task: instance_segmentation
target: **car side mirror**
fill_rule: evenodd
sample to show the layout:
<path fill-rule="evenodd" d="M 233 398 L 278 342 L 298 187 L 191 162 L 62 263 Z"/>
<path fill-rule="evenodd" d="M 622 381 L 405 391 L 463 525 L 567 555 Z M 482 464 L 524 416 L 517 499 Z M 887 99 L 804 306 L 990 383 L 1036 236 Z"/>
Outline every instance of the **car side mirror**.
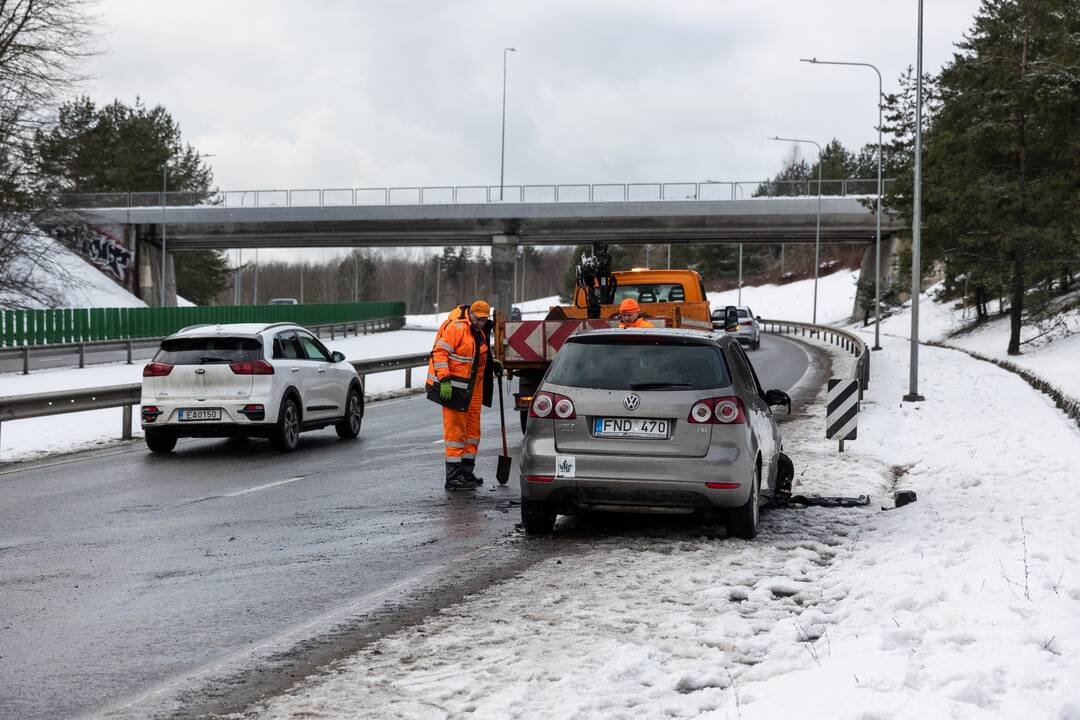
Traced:
<path fill-rule="evenodd" d="M 791 412 L 791 406 L 792 402 L 790 396 L 784 391 L 777 389 L 772 389 L 765 392 L 765 401 L 770 406 L 786 406 L 789 415 Z"/>
<path fill-rule="evenodd" d="M 338 363 L 342 362 L 346 359 L 344 354 L 339 351 L 334 351 L 332 354 L 332 358 L 333 362 Z"/>
<path fill-rule="evenodd" d="M 762 320 L 762 318 L 759 314 L 759 316 L 756 316 L 756 320 L 759 322 L 763 321 Z"/>
<path fill-rule="evenodd" d="M 732 332 L 739 330 L 739 324 L 737 308 L 734 306 L 726 306 L 724 319 L 725 331 Z"/>

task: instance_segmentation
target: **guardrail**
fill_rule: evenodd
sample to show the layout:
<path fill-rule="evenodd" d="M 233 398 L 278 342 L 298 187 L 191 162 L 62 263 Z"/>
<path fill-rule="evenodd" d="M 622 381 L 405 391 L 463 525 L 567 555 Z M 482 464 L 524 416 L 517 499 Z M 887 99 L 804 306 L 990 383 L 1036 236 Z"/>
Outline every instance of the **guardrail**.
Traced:
<path fill-rule="evenodd" d="M 22 375 L 28 375 L 31 369 L 30 364 L 31 357 L 59 357 L 70 356 L 78 358 L 78 368 L 85 368 L 87 352 L 114 350 L 126 350 L 126 364 L 133 364 L 134 349 L 156 348 L 164 338 L 156 337 L 153 338 L 131 338 L 120 340 L 93 341 L 39 345 L 24 345 L 16 347 L 0 347 L 0 358 L 7 356 L 17 356 L 22 358 Z M 356 335 L 396 330 L 402 328 L 406 322 L 404 316 L 311 325 L 304 325 L 321 338 L 324 332 L 328 332 L 331 340 L 335 340 L 338 334 L 345 338 L 350 330 Z"/>
<path fill-rule="evenodd" d="M 799 335 L 806 337 L 813 337 L 837 346 L 849 352 L 856 357 L 856 363 L 850 379 L 859 380 L 859 398 L 862 399 L 864 391 L 868 388 L 870 376 L 870 350 L 864 341 L 856 334 L 842 329 L 808 323 L 769 319 L 760 319 L 759 323 L 764 331 L 778 334 Z"/>
<path fill-rule="evenodd" d="M 236 208 L 359 206 L 372 205 L 531 203 L 720 200 L 760 197 L 816 196 L 820 190 L 818 180 L 778 181 L 707 181 L 672 182 L 619 182 L 597 183 L 381 187 L 235 190 L 114 193 L 75 193 L 64 195 L 61 200 L 66 208 L 89 209 L 145 207 L 213 207 Z M 855 179 L 821 180 L 820 193 L 827 196 L 854 196 L 877 195 L 877 179 Z M 887 191 L 894 179 L 883 179 L 882 185 Z"/>
<path fill-rule="evenodd" d="M 141 383 L 128 384 L 0 397 L 0 424 L 11 421 L 64 414 L 122 407 L 123 415 L 121 438 L 129 441 L 132 437 L 132 421 L 133 407 L 141 403 Z M 425 353 L 363 360 L 350 361 L 365 384 L 367 374 L 405 370 L 405 388 L 412 388 L 411 373 L 413 368 L 427 366 L 430 355 Z"/>

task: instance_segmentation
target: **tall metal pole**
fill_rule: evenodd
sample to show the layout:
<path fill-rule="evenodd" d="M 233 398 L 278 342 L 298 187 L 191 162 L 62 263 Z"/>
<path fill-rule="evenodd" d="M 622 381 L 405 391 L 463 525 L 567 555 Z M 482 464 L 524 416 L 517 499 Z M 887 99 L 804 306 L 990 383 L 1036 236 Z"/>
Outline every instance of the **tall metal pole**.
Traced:
<path fill-rule="evenodd" d="M 873 350 L 880 350 L 880 317 L 881 297 L 880 293 L 881 277 L 881 221 L 883 184 L 882 177 L 882 162 L 883 146 L 882 142 L 883 110 L 883 84 L 881 72 L 874 64 L 862 62 L 826 61 L 819 60 L 814 58 L 799 60 L 812 64 L 842 65 L 868 67 L 874 70 L 879 80 L 879 87 L 877 104 L 879 113 L 878 125 L 877 180 L 875 266 L 875 338 Z"/>
<path fill-rule="evenodd" d="M 359 301 L 358 293 L 359 291 L 358 276 L 358 262 L 357 255 L 354 251 L 353 257 L 354 283 L 353 293 L 354 297 L 354 303 Z"/>
<path fill-rule="evenodd" d="M 672 247 L 670 242 L 667 247 L 667 269 L 670 270 L 671 268 L 671 253 Z"/>
<path fill-rule="evenodd" d="M 922 111 L 922 79 L 923 1 L 918 0 L 917 63 L 917 86 L 916 93 L 913 210 L 912 272 L 911 289 L 912 307 L 911 320 L 909 391 L 904 397 L 904 401 L 915 402 L 926 399 L 918 391 L 919 306 L 919 297 L 921 290 L 921 179 Z"/>
<path fill-rule="evenodd" d="M 743 243 L 738 243 L 738 282 L 737 301 L 737 305 L 741 306 L 741 293 L 743 285 Z"/>
<path fill-rule="evenodd" d="M 234 300 L 236 305 L 242 305 L 242 249 L 238 249 L 236 286 L 235 293 L 235 298 Z"/>
<path fill-rule="evenodd" d="M 253 305 L 258 305 L 258 256 L 259 250 L 257 247 L 255 250 L 253 284 Z"/>
<path fill-rule="evenodd" d="M 304 276 L 306 268 L 306 262 L 300 266 L 300 295 L 299 299 L 301 304 L 305 303 L 304 302 Z"/>
<path fill-rule="evenodd" d="M 503 201 L 504 181 L 505 155 L 506 117 L 507 81 L 508 57 L 508 52 L 516 52 L 516 48 L 508 47 L 504 48 L 503 69 L 502 123 L 500 161 L 500 185 L 499 200 Z"/>
<path fill-rule="evenodd" d="M 776 136 L 768 139 L 779 141 L 812 144 L 817 148 L 819 154 L 818 167 L 818 193 L 815 244 L 814 279 L 813 312 L 812 322 L 816 325 L 817 319 L 818 290 L 820 255 L 820 235 L 821 215 L 822 179 L 823 151 L 819 143 L 814 141 L 794 138 L 785 138 Z"/>
<path fill-rule="evenodd" d="M 161 246 L 160 279 L 159 306 L 164 308 L 165 304 L 165 289 L 166 267 L 167 247 L 166 232 L 166 201 L 168 158 L 163 165 L 162 214 L 162 241 Z"/>

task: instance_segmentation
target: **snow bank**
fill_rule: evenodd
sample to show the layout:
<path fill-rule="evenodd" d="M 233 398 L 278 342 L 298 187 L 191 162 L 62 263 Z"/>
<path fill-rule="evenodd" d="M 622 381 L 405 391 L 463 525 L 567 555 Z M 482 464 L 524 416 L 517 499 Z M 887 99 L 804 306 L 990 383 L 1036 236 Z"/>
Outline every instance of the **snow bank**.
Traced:
<path fill-rule="evenodd" d="M 541 319 L 547 315 L 550 307 L 561 304 L 560 299 L 557 295 L 533 300 L 518 302 L 513 306 L 520 309 L 524 319 Z M 449 311 L 439 314 L 411 315 L 406 316 L 406 328 L 435 331 L 448 316 Z"/>
<path fill-rule="evenodd" d="M 744 286 L 742 290 L 742 302 L 738 303 L 738 290 L 708 293 L 708 297 L 713 308 L 742 304 L 750 307 L 756 315 L 770 319 L 780 319 L 803 322 L 812 322 L 813 316 L 814 282 L 812 278 L 781 285 Z M 854 270 L 844 270 L 818 278 L 818 321 L 824 324 L 845 323 L 850 319 L 854 306 L 859 272 Z"/>
<path fill-rule="evenodd" d="M 1009 317 L 1000 316 L 968 332 L 953 336 L 954 333 L 970 325 L 974 319 L 974 311 L 970 308 L 957 308 L 955 302 L 937 303 L 933 299 L 940 287 L 936 285 L 927 290 L 920 298 L 920 337 L 926 340 L 935 340 L 989 357 L 1007 361 L 1039 376 L 1075 399 L 1080 399 L 1080 309 L 1058 315 L 1061 325 L 1054 333 L 1022 345 L 1020 356 L 1010 356 L 1006 353 L 1010 332 Z M 910 303 L 906 303 L 901 312 L 882 321 L 882 333 L 902 338 L 910 338 Z M 1023 341 L 1041 334 L 1039 330 L 1026 326 L 1020 335 Z"/>
<path fill-rule="evenodd" d="M 822 399 L 803 409 L 807 417 L 785 428 L 786 447 L 795 460 L 797 493 L 871 494 L 868 508 L 771 510 L 763 515 L 763 531 L 754 542 L 710 537 L 706 527 L 687 525 L 558 530 L 550 543 L 567 550 L 417 625 L 381 639 L 350 659 L 238 717 L 281 718 L 575 717 L 814 718 L 1080 718 L 1075 682 L 1080 675 L 1080 518 L 1074 510 L 1075 468 L 1080 461 L 1080 432 L 1017 377 L 955 351 L 927 347 L 922 356 L 926 403 L 902 404 L 907 382 L 907 346 L 891 342 L 874 357 L 874 369 L 856 440 L 842 456 L 822 436 Z M 897 480 L 918 490 L 919 502 L 883 513 Z"/>
<path fill-rule="evenodd" d="M 32 274 L 37 284 L 50 288 L 60 299 L 59 307 L 79 308 L 96 307 L 146 307 L 146 303 L 109 278 L 98 269 L 62 243 L 44 234 L 25 236 L 24 241 L 35 249 L 52 257 L 61 271 L 60 277 L 52 273 L 47 273 L 42 269 L 35 269 Z M 24 299 L 0 298 L 0 307 L 9 307 L 14 303 L 39 309 L 43 306 L 27 303 Z"/>

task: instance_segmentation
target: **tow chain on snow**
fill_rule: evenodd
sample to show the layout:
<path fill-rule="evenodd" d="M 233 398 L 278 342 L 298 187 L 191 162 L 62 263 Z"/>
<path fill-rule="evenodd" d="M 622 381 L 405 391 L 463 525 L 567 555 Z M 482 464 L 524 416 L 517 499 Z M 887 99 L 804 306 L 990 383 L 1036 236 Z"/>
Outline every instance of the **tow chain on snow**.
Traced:
<path fill-rule="evenodd" d="M 870 505 L 870 499 L 869 495 L 861 495 L 857 497 L 792 495 L 784 496 L 779 495 L 770 499 L 774 507 L 783 508 L 793 505 L 827 507 L 856 507 Z"/>

